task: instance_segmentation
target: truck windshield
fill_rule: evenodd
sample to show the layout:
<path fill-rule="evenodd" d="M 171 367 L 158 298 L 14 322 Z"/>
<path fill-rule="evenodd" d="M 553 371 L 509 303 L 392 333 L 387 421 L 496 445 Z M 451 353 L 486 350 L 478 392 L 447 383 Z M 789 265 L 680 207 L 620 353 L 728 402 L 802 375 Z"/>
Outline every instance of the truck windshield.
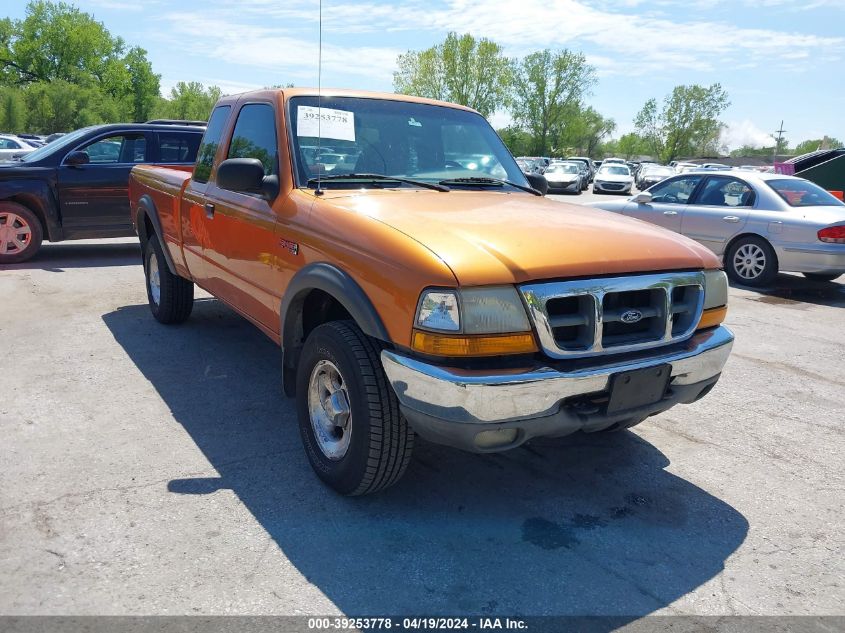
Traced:
<path fill-rule="evenodd" d="M 292 150 L 299 186 L 306 186 L 318 176 L 337 176 L 345 174 L 378 174 L 435 183 L 445 180 L 467 179 L 456 184 L 460 188 L 487 188 L 484 182 L 472 182 L 473 177 L 492 178 L 528 187 L 527 180 L 509 152 L 487 121 L 479 114 L 455 108 L 395 100 L 351 97 L 322 97 L 318 110 L 317 97 L 291 97 L 289 104 Z M 334 188 L 360 188 L 366 179 L 327 179 L 324 186 Z M 373 186 L 409 186 L 403 182 L 373 181 Z"/>

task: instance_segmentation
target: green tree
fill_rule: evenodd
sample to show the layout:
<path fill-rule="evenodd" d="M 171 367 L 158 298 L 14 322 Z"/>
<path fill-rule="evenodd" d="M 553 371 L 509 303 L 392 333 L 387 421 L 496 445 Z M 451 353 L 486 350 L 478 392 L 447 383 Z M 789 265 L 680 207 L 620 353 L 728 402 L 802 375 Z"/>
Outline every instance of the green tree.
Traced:
<path fill-rule="evenodd" d="M 821 139 L 809 139 L 797 144 L 791 154 L 800 155 L 819 150 L 822 148 L 837 149 L 845 146 L 842 142 L 835 138 L 831 137 L 825 137 Z"/>
<path fill-rule="evenodd" d="M 488 117 L 505 103 L 511 76 L 511 62 L 504 56 L 501 46 L 486 38 L 476 39 L 469 34 L 459 35 L 451 31 L 443 43 L 422 51 L 410 51 L 397 57 L 398 70 L 394 74 L 394 90 L 401 93 L 448 101 L 468 106 L 478 110 L 483 116 Z"/>
<path fill-rule="evenodd" d="M 179 82 L 171 90 L 169 99 L 160 101 L 156 116 L 166 118 L 189 120 L 207 120 L 214 105 L 222 95 L 221 89 L 216 86 L 211 86 L 206 89 L 200 82 Z"/>
<path fill-rule="evenodd" d="M 649 143 L 637 133 L 632 132 L 623 135 L 618 139 L 615 150 L 616 154 L 629 160 L 636 156 L 649 154 Z"/>
<path fill-rule="evenodd" d="M 26 131 L 27 121 L 25 100 L 22 91 L 13 87 L 0 88 L 0 130 L 12 133 L 17 133 Z"/>
<path fill-rule="evenodd" d="M 729 105 L 728 95 L 718 83 L 707 87 L 697 85 L 683 86 L 676 86 L 670 95 L 665 97 L 661 107 L 654 98 L 647 101 L 634 120 L 639 135 L 647 140 L 654 155 L 664 162 L 668 162 L 681 155 L 692 155 L 700 152 L 717 138 L 721 127 L 718 117 Z"/>
<path fill-rule="evenodd" d="M 557 148 L 567 148 L 566 153 L 575 153 L 592 157 L 597 156 L 603 140 L 615 130 L 616 124 L 614 120 L 603 116 L 590 106 L 579 110 L 576 114 L 570 117 L 567 124 L 563 126 L 563 131 L 555 144 Z"/>
<path fill-rule="evenodd" d="M 22 84 L 39 81 L 62 80 L 73 83 L 85 83 L 94 80 L 102 80 L 106 66 L 121 52 L 124 45 L 121 39 L 112 37 L 102 23 L 98 22 L 90 15 L 69 4 L 38 0 L 28 3 L 24 20 L 12 22 L 12 33 L 0 64 L 14 75 L 17 82 Z"/>
<path fill-rule="evenodd" d="M 31 84 L 24 92 L 28 118 L 27 126 L 31 132 L 46 134 L 62 131 L 67 131 L 95 124 L 120 120 L 120 107 L 118 103 L 95 88 L 80 86 L 61 80 L 50 82 L 39 82 Z"/>
<path fill-rule="evenodd" d="M 38 121 L 43 125 L 48 125 L 47 111 L 53 108 L 54 114 L 64 108 L 59 103 L 52 103 L 52 93 L 42 85 L 58 81 L 79 88 L 84 92 L 75 91 L 74 99 L 94 92 L 100 95 L 104 103 L 103 107 L 93 106 L 89 113 L 76 118 L 98 118 L 107 113 L 116 120 L 127 119 L 142 121 L 148 118 L 159 96 L 159 76 L 154 73 L 143 49 L 136 47 L 128 48 L 122 38 L 112 36 L 104 26 L 90 15 L 69 4 L 44 0 L 35 0 L 27 5 L 25 17 L 21 20 L 0 19 L 0 85 L 23 87 L 27 93 L 33 88 L 32 102 L 38 104 Z M 60 116 L 59 121 L 69 117 Z"/>
<path fill-rule="evenodd" d="M 530 153 L 534 145 L 534 141 L 530 134 L 524 130 L 516 126 L 508 126 L 508 127 L 498 130 L 497 133 L 514 156 L 523 156 Z"/>
<path fill-rule="evenodd" d="M 760 148 L 749 145 L 745 145 L 730 152 L 730 157 L 758 157 L 771 159 L 773 154 L 774 146 Z"/>
<path fill-rule="evenodd" d="M 534 140 L 531 154 L 546 155 L 550 149 L 552 140 L 566 134 L 568 125 L 580 109 L 582 100 L 596 82 L 595 69 L 587 63 L 584 55 L 564 49 L 556 52 L 546 49 L 528 55 L 517 64 L 513 78 L 513 89 L 511 101 L 511 110 L 515 123 L 530 133 Z"/>

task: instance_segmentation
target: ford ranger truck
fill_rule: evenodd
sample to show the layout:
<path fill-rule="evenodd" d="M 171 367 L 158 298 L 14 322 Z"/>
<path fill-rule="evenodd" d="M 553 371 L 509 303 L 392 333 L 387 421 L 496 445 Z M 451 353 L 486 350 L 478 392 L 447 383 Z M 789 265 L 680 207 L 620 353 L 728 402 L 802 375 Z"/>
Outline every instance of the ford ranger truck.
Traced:
<path fill-rule="evenodd" d="M 343 495 L 369 494 L 397 482 L 407 467 L 416 436 L 473 452 L 504 451 L 536 437 L 629 428 L 678 404 L 695 402 L 712 390 L 729 355 L 734 335 L 725 327 L 727 280 L 715 255 L 693 241 L 656 226 L 603 211 L 544 199 L 541 177 L 526 177 L 493 129 L 479 113 L 462 106 L 400 95 L 333 90 L 262 90 L 222 98 L 212 111 L 193 171 L 143 165 L 132 169 L 129 188 L 132 220 L 142 243 L 147 294 L 153 317 L 165 324 L 183 323 L 190 316 L 196 284 L 253 323 L 282 348 L 283 391 L 295 400 L 304 449 L 318 477 Z"/>

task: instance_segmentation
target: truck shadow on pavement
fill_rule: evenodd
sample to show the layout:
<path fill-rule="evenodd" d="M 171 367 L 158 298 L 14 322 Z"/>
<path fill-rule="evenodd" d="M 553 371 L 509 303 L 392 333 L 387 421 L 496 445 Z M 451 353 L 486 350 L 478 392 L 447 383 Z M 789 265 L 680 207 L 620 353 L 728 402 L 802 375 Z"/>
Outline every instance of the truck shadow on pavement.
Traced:
<path fill-rule="evenodd" d="M 76 244 L 72 242 L 66 242 L 55 244 L 44 244 L 32 259 L 21 263 L 4 265 L 3 269 L 12 270 L 39 269 L 51 272 L 64 272 L 64 269 L 118 266 L 139 266 L 141 262 L 140 246 L 137 240 L 119 243 L 87 244 Z"/>
<path fill-rule="evenodd" d="M 733 507 L 665 469 L 670 462 L 657 448 L 630 431 L 541 441 L 500 455 L 475 455 L 420 442 L 406 477 L 393 488 L 368 498 L 341 498 L 323 486 L 312 472 L 301 446 L 293 402 L 281 396 L 279 349 L 258 331 L 215 300 L 197 301 L 191 319 L 182 326 L 164 327 L 153 321 L 145 305 L 126 306 L 102 317 L 114 336 L 220 476 L 211 478 L 185 478 L 176 472 L 167 489 L 174 494 L 206 494 L 230 488 L 300 573 L 344 613 L 351 615 L 611 615 L 634 619 L 664 607 L 720 574 L 727 558 L 741 546 L 749 524 Z M 278 577 L 275 593 L 285 595 L 290 571 L 261 569 L 261 582 Z M 716 611 L 730 609 L 724 592 L 715 588 L 712 606 Z M 249 585 L 252 572 L 221 568 L 220 574 L 238 574 Z M 209 504 L 207 522 L 214 526 L 214 504 Z"/>

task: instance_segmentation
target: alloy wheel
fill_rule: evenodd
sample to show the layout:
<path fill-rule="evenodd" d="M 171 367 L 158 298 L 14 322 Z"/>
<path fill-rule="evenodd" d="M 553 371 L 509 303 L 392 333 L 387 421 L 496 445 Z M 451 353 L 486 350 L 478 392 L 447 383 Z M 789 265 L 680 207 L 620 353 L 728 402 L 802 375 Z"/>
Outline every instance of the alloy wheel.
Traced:
<path fill-rule="evenodd" d="M 763 272 L 766 266 L 766 254 L 762 248 L 756 244 L 749 243 L 743 245 L 735 252 L 733 260 L 733 266 L 737 273 L 742 279 L 753 280 L 760 276 Z"/>
<path fill-rule="evenodd" d="M 27 221 L 22 217 L 12 212 L 0 212 L 0 255 L 15 255 L 24 251 L 32 243 L 32 230 Z"/>

